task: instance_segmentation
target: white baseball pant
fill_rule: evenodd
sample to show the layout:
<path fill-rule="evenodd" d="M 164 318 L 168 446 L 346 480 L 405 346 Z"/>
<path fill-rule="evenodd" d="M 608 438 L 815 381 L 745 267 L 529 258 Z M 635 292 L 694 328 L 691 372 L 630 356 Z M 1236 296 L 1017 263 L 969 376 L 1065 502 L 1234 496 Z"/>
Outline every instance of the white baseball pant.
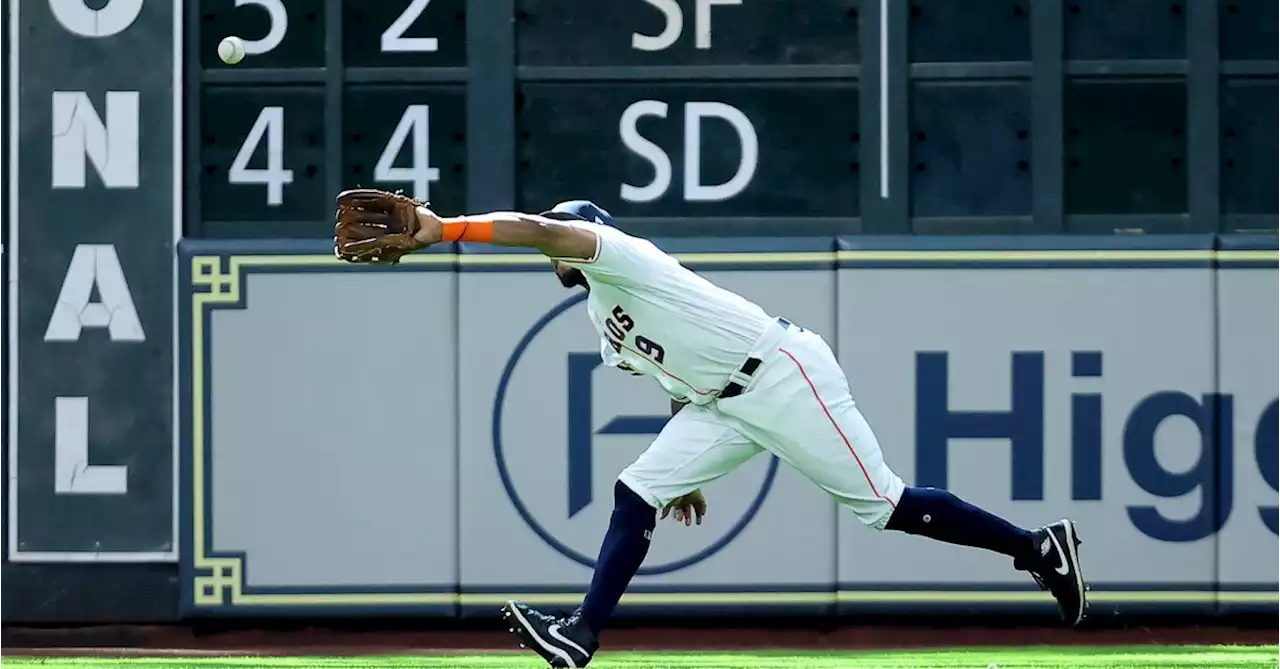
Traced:
<path fill-rule="evenodd" d="M 761 338 L 752 355 L 762 360 L 742 394 L 703 405 L 688 405 L 670 420 L 640 457 L 620 474 L 619 479 L 656 509 L 728 473 L 765 450 L 795 468 L 852 510 L 865 525 L 883 530 L 905 487 L 901 479 L 888 467 L 871 428 L 856 407 L 844 373 L 827 343 L 817 334 L 794 326 L 785 329 L 779 325 Z"/>

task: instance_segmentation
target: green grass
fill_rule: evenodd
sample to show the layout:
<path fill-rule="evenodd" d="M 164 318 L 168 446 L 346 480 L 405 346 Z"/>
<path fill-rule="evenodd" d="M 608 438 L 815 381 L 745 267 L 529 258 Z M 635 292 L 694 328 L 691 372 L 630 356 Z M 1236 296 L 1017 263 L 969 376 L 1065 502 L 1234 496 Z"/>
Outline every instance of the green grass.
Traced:
<path fill-rule="evenodd" d="M 1261 668 L 1277 669 L 1277 646 L 1170 646 L 969 648 L 961 649 L 858 652 L 622 652 L 600 653 L 589 669 L 958 669 L 963 668 L 988 669 L 993 664 L 1000 669 L 1088 669 L 1110 667 L 1125 669 L 1165 669 L 1203 667 L 1214 669 Z M 523 669 L 535 669 L 547 666 L 533 654 L 489 653 L 477 654 L 341 657 L 206 657 L 102 658 L 80 657 L 40 658 L 5 657 L 5 667 L 38 667 L 45 669 L 244 669 L 255 666 L 267 669 Z"/>

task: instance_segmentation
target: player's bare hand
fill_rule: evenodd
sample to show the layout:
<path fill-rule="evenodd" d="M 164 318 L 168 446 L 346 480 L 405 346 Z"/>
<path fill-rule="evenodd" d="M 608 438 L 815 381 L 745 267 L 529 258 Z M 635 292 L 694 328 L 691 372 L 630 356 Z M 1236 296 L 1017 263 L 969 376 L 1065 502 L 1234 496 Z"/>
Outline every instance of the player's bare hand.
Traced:
<path fill-rule="evenodd" d="M 674 509 L 674 519 L 678 522 L 683 522 L 687 527 L 694 523 L 700 526 L 707 511 L 706 500 L 700 491 L 696 490 L 690 493 L 673 500 L 664 507 L 661 518 L 665 519 Z"/>
<path fill-rule="evenodd" d="M 439 242 L 443 236 L 443 221 L 441 217 L 426 206 L 419 205 L 416 210 L 419 228 L 413 235 L 414 239 L 423 247 Z"/>

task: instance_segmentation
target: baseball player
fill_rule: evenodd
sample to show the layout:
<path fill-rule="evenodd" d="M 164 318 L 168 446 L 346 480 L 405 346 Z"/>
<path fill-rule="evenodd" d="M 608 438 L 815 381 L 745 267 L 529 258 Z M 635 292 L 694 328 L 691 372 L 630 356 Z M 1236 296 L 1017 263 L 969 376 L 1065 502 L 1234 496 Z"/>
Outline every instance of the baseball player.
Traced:
<path fill-rule="evenodd" d="M 599 635 L 645 557 L 659 516 L 674 512 L 675 521 L 700 524 L 708 506 L 699 489 L 765 451 L 799 470 L 873 529 L 903 532 L 1004 554 L 1054 596 L 1065 622 L 1078 625 L 1086 610 L 1086 590 L 1078 554 L 1079 539 L 1074 522 L 1065 519 L 1034 529 L 1019 528 L 940 489 L 909 487 L 887 466 L 872 430 L 855 405 L 844 373 L 824 338 L 800 325 L 771 315 L 747 299 L 712 284 L 649 242 L 615 229 L 607 212 L 589 201 L 566 201 L 539 215 L 503 212 L 446 219 L 404 197 L 363 189 L 340 194 L 335 254 L 350 261 L 395 262 L 400 254 L 435 243 L 465 241 L 535 249 L 550 258 L 558 281 L 567 288 L 587 290 L 587 315 L 601 338 L 601 354 L 607 365 L 650 376 L 671 396 L 673 416 L 648 448 L 620 474 L 614 488 L 615 505 L 588 591 L 580 607 L 568 616 L 551 615 L 511 600 L 502 609 L 510 630 L 554 667 L 584 667 L 597 650 Z"/>

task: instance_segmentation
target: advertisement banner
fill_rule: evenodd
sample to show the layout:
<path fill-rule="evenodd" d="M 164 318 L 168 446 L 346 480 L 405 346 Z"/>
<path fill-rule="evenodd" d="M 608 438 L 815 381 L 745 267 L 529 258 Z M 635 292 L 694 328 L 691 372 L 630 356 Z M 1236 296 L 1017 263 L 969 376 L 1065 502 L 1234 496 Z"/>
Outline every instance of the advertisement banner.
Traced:
<path fill-rule="evenodd" d="M 1240 361 L 1274 370 L 1274 320 L 1256 312 L 1257 304 L 1275 305 L 1275 271 L 1269 271 L 1269 297 L 1260 278 L 1245 287 L 1244 270 L 1221 270 L 1216 296 L 1212 250 L 1000 250 L 991 252 L 869 249 L 860 245 L 840 253 L 840 356 L 859 404 L 875 430 L 888 461 L 909 484 L 945 488 L 1024 527 L 1034 527 L 1066 517 L 1078 522 L 1094 614 L 1142 604 L 1213 609 L 1225 530 L 1237 545 L 1266 549 L 1267 560 L 1250 557 L 1252 592 L 1222 593 L 1226 601 L 1253 601 L 1266 592 L 1274 603 L 1275 535 L 1258 519 L 1257 501 L 1269 497 L 1253 455 L 1257 425 L 1274 441 L 1276 379 L 1224 364 L 1221 373 L 1248 397 L 1233 400 L 1231 390 L 1220 388 L 1214 347 L 1230 336 Z M 978 551 L 892 533 L 871 537 L 849 514 L 840 514 L 840 601 L 848 606 L 915 601 L 945 604 L 1053 604 L 1011 561 Z M 1215 330 L 1215 302 L 1221 295 L 1241 303 L 1223 307 L 1222 333 Z M 1250 501 L 1228 529 L 1230 510 L 1245 493 Z M 1266 320 L 1268 327 L 1241 327 Z"/>
<path fill-rule="evenodd" d="M 585 591 L 610 516 L 616 475 L 648 446 L 670 416 L 668 398 L 653 381 L 604 366 L 581 289 L 564 290 L 544 256 L 465 246 L 411 255 L 393 269 L 338 264 L 321 244 L 229 242 L 186 244 L 182 255 L 183 491 L 185 613 L 189 615 L 346 615 L 354 612 L 493 616 L 508 597 L 571 610 Z M 1199 237 L 1104 244 L 1093 239 L 971 242 L 961 251 L 954 243 L 862 238 L 833 251 L 818 241 L 658 242 L 694 271 L 829 340 L 891 466 L 911 485 L 943 487 L 1024 527 L 1070 518 L 1078 523 L 1093 615 L 1148 611 L 1210 613 L 1276 606 L 1276 250 L 1221 251 Z M 701 528 L 660 522 L 647 558 L 623 602 L 623 615 L 963 611 L 1053 613 L 1053 600 L 1004 557 L 893 532 L 874 532 L 795 470 L 763 453 L 704 488 L 710 511 Z"/>

